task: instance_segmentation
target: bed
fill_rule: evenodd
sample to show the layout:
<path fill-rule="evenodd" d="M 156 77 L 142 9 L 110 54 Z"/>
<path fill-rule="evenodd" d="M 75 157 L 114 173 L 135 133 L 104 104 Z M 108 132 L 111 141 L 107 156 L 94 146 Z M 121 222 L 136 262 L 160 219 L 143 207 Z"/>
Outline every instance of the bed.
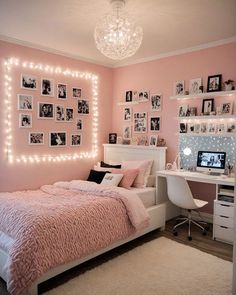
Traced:
<path fill-rule="evenodd" d="M 70 262 L 64 263 L 61 262 L 59 266 L 55 266 L 44 272 L 34 280 L 30 287 L 21 294 L 27 294 L 34 295 L 38 294 L 38 284 L 39 284 L 67 270 L 88 260 L 151 231 L 157 229 L 163 230 L 165 225 L 165 215 L 166 203 L 157 204 L 156 197 L 156 187 L 149 187 L 141 189 L 134 189 L 126 193 L 127 190 L 117 188 L 116 195 L 121 195 L 123 204 L 127 194 L 137 194 L 145 207 L 145 211 L 149 218 L 149 224 L 145 227 L 140 225 L 143 221 L 145 224 L 145 217 L 137 226 L 136 230 L 133 230 L 135 225 L 135 216 L 132 226 L 127 225 L 126 220 L 122 226 L 122 235 L 112 240 L 109 236 L 107 241 L 103 241 L 99 242 L 102 246 L 87 255 L 86 251 L 78 260 L 74 257 Z M 160 148 L 133 146 L 111 145 L 104 145 L 104 161 L 112 163 L 117 163 L 126 160 L 140 160 L 153 159 L 153 164 L 151 173 L 153 176 L 157 170 L 163 170 L 165 166 L 165 158 L 166 148 Z M 75 182 L 67 183 L 58 183 L 54 186 L 42 186 L 43 192 L 57 197 L 62 196 L 63 201 L 67 202 L 67 194 L 70 194 L 70 202 L 74 198 L 76 203 L 78 197 L 74 187 L 77 187 L 79 182 L 79 189 L 87 186 L 86 182 L 80 181 Z M 7 265 L 10 258 L 8 254 L 11 247 L 11 239 L 5 235 L 3 231 L 0 231 L 0 275 L 6 282 L 8 279 L 8 273 L 5 266 Z M 102 200 L 100 205 L 106 212 L 110 212 L 110 200 L 108 204 L 107 199 L 111 198 L 109 188 Z M 95 185 L 87 193 L 89 198 L 96 199 L 96 194 L 100 187 Z M 69 217 L 63 221 L 63 226 L 67 221 L 70 227 L 76 226 L 75 222 L 70 222 Z M 119 233 L 119 223 L 117 228 L 110 227 L 111 234 Z M 40 196 L 35 193 L 35 206 L 41 202 Z M 68 192 L 66 185 L 72 185 L 73 191 Z M 118 206 L 115 210 L 122 210 L 117 204 L 117 200 L 114 200 L 114 206 Z M 29 258 L 32 253 L 30 246 L 28 251 Z M 54 201 L 52 197 L 51 203 L 47 204 L 48 208 Z M 123 236 L 123 228 L 127 229 Z M 32 236 L 35 233 L 29 230 Z M 35 242 L 36 248 L 40 246 Z M 40 209 L 37 216 L 40 217 Z M 132 216 L 128 218 L 132 221 Z M 24 234 L 26 229 L 22 229 Z M 41 237 L 41 231 L 38 236 Z M 106 227 L 104 231 L 108 231 Z M 72 240 L 71 236 L 68 240 Z M 32 243 L 35 241 L 32 238 Z M 25 243 L 30 240 L 29 238 Z M 99 206 L 99 201 L 97 201 Z"/>

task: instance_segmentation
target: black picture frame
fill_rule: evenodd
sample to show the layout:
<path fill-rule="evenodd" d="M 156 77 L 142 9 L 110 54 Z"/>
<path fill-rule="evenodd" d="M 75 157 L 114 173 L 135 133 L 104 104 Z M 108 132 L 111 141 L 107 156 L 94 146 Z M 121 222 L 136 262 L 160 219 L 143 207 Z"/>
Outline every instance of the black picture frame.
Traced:
<path fill-rule="evenodd" d="M 132 102 L 133 98 L 133 92 L 131 91 L 126 91 L 126 102 Z"/>
<path fill-rule="evenodd" d="M 209 76 L 208 75 L 207 91 L 208 92 L 214 92 L 221 91 L 222 81 L 222 75 L 220 74 L 217 75 Z"/>
<path fill-rule="evenodd" d="M 211 114 L 209 113 L 212 112 L 214 108 L 214 99 L 203 99 L 202 104 L 202 112 L 203 114 L 207 115 Z"/>
<path fill-rule="evenodd" d="M 117 140 L 117 133 L 109 133 L 109 144 L 116 144 Z"/>

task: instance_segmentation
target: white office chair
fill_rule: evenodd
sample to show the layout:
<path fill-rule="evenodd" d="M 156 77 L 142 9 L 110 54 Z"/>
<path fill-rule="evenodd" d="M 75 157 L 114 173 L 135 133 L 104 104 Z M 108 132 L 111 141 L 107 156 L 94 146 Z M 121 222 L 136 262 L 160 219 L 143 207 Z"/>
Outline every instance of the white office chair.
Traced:
<path fill-rule="evenodd" d="M 173 227 L 173 234 L 176 235 L 178 234 L 176 230 L 176 228 L 183 224 L 188 223 L 188 238 L 191 242 L 192 239 L 191 234 L 191 223 L 192 223 L 201 229 L 204 235 L 206 234 L 206 228 L 205 228 L 200 224 L 207 225 L 207 223 L 201 221 L 197 222 L 193 220 L 191 214 L 191 210 L 195 210 L 200 208 L 208 204 L 208 202 L 193 198 L 191 191 L 187 182 L 183 177 L 179 176 L 174 176 L 170 175 L 172 176 L 167 176 L 167 191 L 169 200 L 174 204 L 179 207 L 188 210 L 188 217 L 180 218 L 176 219 L 182 221 Z"/>

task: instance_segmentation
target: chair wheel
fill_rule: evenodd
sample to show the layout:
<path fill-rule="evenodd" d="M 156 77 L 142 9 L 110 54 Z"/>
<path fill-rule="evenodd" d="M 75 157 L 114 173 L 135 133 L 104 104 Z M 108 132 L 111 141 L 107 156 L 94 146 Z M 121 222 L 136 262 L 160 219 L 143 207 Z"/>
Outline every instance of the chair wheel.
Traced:
<path fill-rule="evenodd" d="M 205 229 L 202 233 L 202 235 L 207 235 L 207 233 Z"/>
<path fill-rule="evenodd" d="M 191 241 L 192 239 L 192 237 L 190 236 L 188 236 L 188 240 Z"/>
<path fill-rule="evenodd" d="M 207 226 L 203 229 L 205 229 L 205 231 L 209 231 L 210 227 L 209 229 L 209 226 Z"/>
<path fill-rule="evenodd" d="M 176 231 L 174 231 L 173 234 L 174 236 L 178 236 L 178 232 Z"/>

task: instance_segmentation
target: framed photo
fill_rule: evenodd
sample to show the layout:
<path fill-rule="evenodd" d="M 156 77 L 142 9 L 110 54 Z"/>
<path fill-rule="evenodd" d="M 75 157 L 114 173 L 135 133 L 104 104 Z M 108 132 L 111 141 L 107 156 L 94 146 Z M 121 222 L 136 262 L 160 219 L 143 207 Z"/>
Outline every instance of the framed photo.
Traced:
<path fill-rule="evenodd" d="M 43 145 L 44 143 L 44 133 L 42 132 L 30 132 L 29 135 L 29 144 L 32 145 Z"/>
<path fill-rule="evenodd" d="M 29 95 L 19 94 L 17 95 L 18 99 L 18 110 L 25 110 L 32 111 L 33 109 L 33 96 Z"/>
<path fill-rule="evenodd" d="M 80 146 L 81 144 L 82 135 L 80 134 L 71 134 L 71 146 Z"/>
<path fill-rule="evenodd" d="M 197 107 L 190 107 L 189 110 L 189 115 L 192 116 L 196 116 L 197 114 Z"/>
<path fill-rule="evenodd" d="M 127 102 L 131 102 L 132 100 L 132 93 L 133 95 L 132 91 L 126 91 L 126 96 L 125 101 Z"/>
<path fill-rule="evenodd" d="M 19 114 L 19 127 L 22 128 L 32 128 L 32 115 L 30 114 Z"/>
<path fill-rule="evenodd" d="M 53 79 L 43 78 L 41 80 L 41 95 L 44 96 L 54 96 L 54 83 Z"/>
<path fill-rule="evenodd" d="M 219 75 L 209 76 L 208 75 L 207 91 L 208 92 L 212 92 L 221 91 L 222 77 L 222 76 L 220 73 Z"/>
<path fill-rule="evenodd" d="M 216 125 L 216 132 L 219 133 L 224 133 L 225 131 L 225 124 L 224 123 L 220 123 Z"/>
<path fill-rule="evenodd" d="M 159 132 L 160 130 L 160 117 L 150 117 L 150 128 L 149 128 L 151 132 Z"/>
<path fill-rule="evenodd" d="M 54 105 L 55 104 L 51 103 L 38 102 L 38 118 L 41 119 L 53 119 L 54 117 Z"/>
<path fill-rule="evenodd" d="M 85 115 L 89 114 L 89 101 L 87 100 L 80 100 L 79 98 L 78 103 L 78 112 L 79 114 L 83 114 Z"/>
<path fill-rule="evenodd" d="M 148 136 L 146 135 L 141 135 L 143 136 L 138 136 L 137 141 L 137 145 L 146 146 L 148 145 Z"/>
<path fill-rule="evenodd" d="M 151 97 L 151 111 L 161 111 L 162 105 L 162 98 L 161 94 L 152 94 Z"/>
<path fill-rule="evenodd" d="M 200 128 L 200 132 L 202 133 L 206 133 L 207 131 L 207 126 L 208 128 L 207 123 L 203 122 L 202 121 Z"/>
<path fill-rule="evenodd" d="M 66 108 L 66 121 L 69 122 L 73 121 L 74 116 L 74 112 L 73 108 Z"/>
<path fill-rule="evenodd" d="M 224 102 L 226 103 L 222 103 L 221 106 L 221 114 L 232 114 L 232 105 L 234 105 L 230 102 Z"/>
<path fill-rule="evenodd" d="M 189 82 L 189 93 L 192 94 L 197 94 L 202 93 L 201 89 L 202 85 L 202 78 L 199 78 L 195 79 L 191 79 Z"/>
<path fill-rule="evenodd" d="M 138 93 L 138 100 L 141 101 L 148 101 L 149 99 L 149 91 L 142 91 Z"/>
<path fill-rule="evenodd" d="M 187 105 L 181 105 L 179 106 L 178 115 L 180 117 L 184 117 L 188 116 L 190 112 L 189 110 L 189 106 Z"/>
<path fill-rule="evenodd" d="M 65 110 L 64 106 L 60 105 L 56 105 L 55 108 L 55 120 L 58 122 L 64 122 L 65 120 Z"/>
<path fill-rule="evenodd" d="M 133 115 L 133 122 L 134 126 L 133 128 L 135 133 L 143 133 L 147 132 L 147 113 L 145 112 L 135 112 Z"/>
<path fill-rule="evenodd" d="M 215 123 L 209 123 L 208 126 L 208 133 L 215 133 L 216 131 L 216 127 Z"/>
<path fill-rule="evenodd" d="M 201 124 L 197 123 L 194 125 L 194 132 L 196 133 L 200 133 L 201 129 Z"/>
<path fill-rule="evenodd" d="M 109 133 L 109 144 L 116 144 L 117 142 L 117 133 Z"/>
<path fill-rule="evenodd" d="M 156 146 L 157 144 L 157 138 L 159 138 L 155 135 L 151 135 L 149 139 L 149 145 L 152 146 Z"/>
<path fill-rule="evenodd" d="M 235 123 L 231 122 L 233 123 L 228 123 L 227 126 L 227 132 L 236 132 L 236 127 Z"/>
<path fill-rule="evenodd" d="M 36 90 L 37 88 L 37 78 L 34 76 L 26 74 L 21 74 L 21 88 L 31 90 Z"/>
<path fill-rule="evenodd" d="M 76 120 L 76 124 L 77 130 L 82 130 L 83 128 L 83 122 L 81 118 L 77 118 Z"/>
<path fill-rule="evenodd" d="M 132 97 L 133 101 L 138 101 L 138 91 L 134 90 L 132 93 Z"/>
<path fill-rule="evenodd" d="M 129 107 L 125 107 L 123 111 L 123 120 L 127 122 L 130 121 L 131 121 L 132 113 L 132 109 Z"/>
<path fill-rule="evenodd" d="M 214 99 L 203 99 L 202 104 L 202 113 L 206 115 L 209 115 L 211 111 L 212 113 L 214 106 Z"/>
<path fill-rule="evenodd" d="M 127 125 L 129 126 L 123 126 L 123 139 L 127 140 L 131 139 L 131 135 L 132 131 L 131 125 Z"/>
<path fill-rule="evenodd" d="M 72 90 L 73 94 L 73 98 L 81 98 L 82 93 L 82 89 L 81 88 L 73 87 Z"/>
<path fill-rule="evenodd" d="M 64 100 L 67 99 L 67 85 L 62 83 L 58 83 L 57 86 L 57 98 L 60 99 Z"/>
<path fill-rule="evenodd" d="M 188 129 L 188 133 L 194 133 L 195 129 L 195 124 L 191 123 L 190 123 L 187 125 Z"/>
<path fill-rule="evenodd" d="M 184 81 L 176 81 L 174 84 L 174 95 L 176 96 L 180 95 L 184 95 Z"/>
<path fill-rule="evenodd" d="M 187 123 L 180 123 L 179 133 L 187 133 Z"/>
<path fill-rule="evenodd" d="M 50 132 L 49 135 L 49 146 L 52 147 L 61 147 L 66 146 L 66 132 L 62 131 L 58 131 L 60 132 Z"/>

